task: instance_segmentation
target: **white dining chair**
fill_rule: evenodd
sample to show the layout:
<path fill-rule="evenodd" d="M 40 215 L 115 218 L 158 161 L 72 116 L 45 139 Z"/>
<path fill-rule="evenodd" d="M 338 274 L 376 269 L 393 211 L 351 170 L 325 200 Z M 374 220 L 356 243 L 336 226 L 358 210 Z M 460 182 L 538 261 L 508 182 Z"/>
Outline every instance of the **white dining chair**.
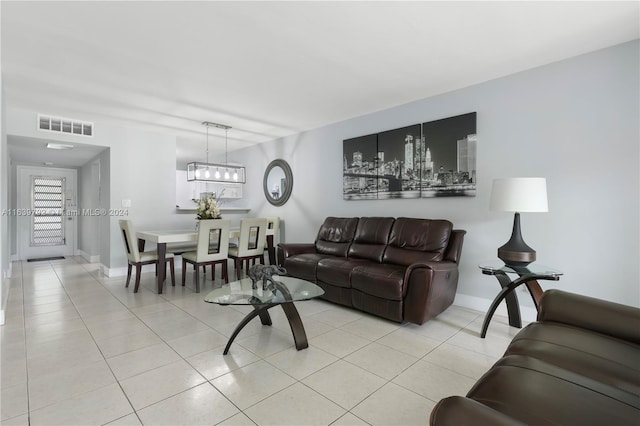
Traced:
<path fill-rule="evenodd" d="M 200 276 L 199 271 L 200 267 L 205 268 L 205 274 L 207 265 L 211 265 L 212 269 L 212 281 L 215 276 L 215 264 L 222 264 L 222 277 L 228 284 L 228 265 L 229 235 L 230 221 L 219 219 L 208 219 L 199 221 L 197 243 L 197 247 L 196 251 L 186 252 L 182 254 L 182 286 L 185 286 L 186 272 L 186 263 L 193 264 L 195 271 L 196 292 L 200 293 Z"/>
<path fill-rule="evenodd" d="M 134 293 L 137 293 L 139 289 L 141 270 L 143 265 L 152 264 L 156 264 L 156 274 L 157 276 L 158 261 L 157 252 L 153 251 L 147 251 L 139 252 L 137 241 L 135 234 L 133 224 L 131 220 L 120 220 L 119 224 L 125 248 L 127 254 L 128 264 L 127 278 L 125 288 L 129 287 L 132 271 L 132 266 L 136 266 L 136 277 Z M 175 287 L 175 278 L 174 257 L 172 253 L 167 253 L 165 264 L 160 266 L 166 269 L 166 264 L 169 263 L 172 283 Z"/>
<path fill-rule="evenodd" d="M 240 226 L 240 234 L 238 240 L 238 247 L 229 247 L 229 258 L 234 259 L 237 279 L 240 280 L 241 276 L 241 270 L 244 262 L 247 271 L 251 260 L 254 265 L 257 259 L 262 264 L 264 264 L 264 251 L 266 240 L 267 219 L 263 218 L 253 218 L 251 219 L 242 219 Z"/>
<path fill-rule="evenodd" d="M 267 217 L 267 229 L 272 230 L 274 234 L 270 235 L 266 235 L 266 244 L 265 249 L 268 253 L 269 263 L 272 264 L 276 264 L 276 247 L 279 240 L 280 217 Z"/>

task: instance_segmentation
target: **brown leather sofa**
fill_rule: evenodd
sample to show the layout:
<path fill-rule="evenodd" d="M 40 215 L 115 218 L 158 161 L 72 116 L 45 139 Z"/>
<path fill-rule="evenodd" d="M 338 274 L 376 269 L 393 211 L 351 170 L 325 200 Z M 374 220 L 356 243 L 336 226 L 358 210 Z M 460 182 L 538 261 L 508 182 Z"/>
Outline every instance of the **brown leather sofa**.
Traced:
<path fill-rule="evenodd" d="M 537 321 L 528 325 L 516 335 L 504 355 L 472 388 L 465 397 L 456 396 L 443 399 L 432 410 L 430 424 L 434 426 L 459 425 L 636 425 L 640 424 L 640 309 L 557 290 L 548 290 L 543 294 Z"/>
<path fill-rule="evenodd" d="M 279 264 L 286 268 L 289 275 L 315 282 L 325 290 L 324 299 L 355 308 L 397 322 L 405 321 L 421 324 L 445 310 L 453 302 L 457 287 L 459 262 L 465 230 L 454 230 L 451 222 L 444 220 L 380 217 L 346 218 L 328 217 L 321 226 L 314 244 L 279 244 Z"/>

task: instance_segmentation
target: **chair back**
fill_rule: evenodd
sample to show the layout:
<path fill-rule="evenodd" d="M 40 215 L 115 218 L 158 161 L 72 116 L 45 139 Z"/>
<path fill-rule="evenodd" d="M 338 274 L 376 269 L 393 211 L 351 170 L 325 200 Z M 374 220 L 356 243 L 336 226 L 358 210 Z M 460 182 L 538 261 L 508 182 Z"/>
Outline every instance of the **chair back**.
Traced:
<path fill-rule="evenodd" d="M 253 218 L 249 219 L 241 219 L 240 234 L 238 242 L 238 256 L 241 257 L 262 255 L 264 251 L 266 240 L 266 232 L 268 221 L 264 218 Z"/>
<path fill-rule="evenodd" d="M 205 220 L 200 220 L 199 224 L 196 255 L 196 262 L 199 263 L 225 259 L 228 257 L 229 241 L 229 235 L 230 223 L 228 220 L 216 219 L 207 219 Z"/>
<path fill-rule="evenodd" d="M 268 217 L 267 220 L 268 226 L 267 224 L 267 229 L 272 229 L 273 231 L 273 241 L 274 247 L 276 246 L 279 241 L 279 237 L 280 219 L 279 217 Z"/>
<path fill-rule="evenodd" d="M 129 262 L 136 263 L 141 262 L 140 253 L 138 249 L 137 239 L 135 236 L 133 225 L 131 220 L 119 220 L 119 224 L 128 259 Z"/>

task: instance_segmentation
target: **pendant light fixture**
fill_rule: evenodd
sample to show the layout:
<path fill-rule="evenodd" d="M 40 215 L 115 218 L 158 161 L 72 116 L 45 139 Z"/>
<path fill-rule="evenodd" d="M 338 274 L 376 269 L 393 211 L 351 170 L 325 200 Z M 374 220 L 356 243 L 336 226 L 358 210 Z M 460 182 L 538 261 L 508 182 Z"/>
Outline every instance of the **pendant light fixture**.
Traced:
<path fill-rule="evenodd" d="M 232 127 L 225 125 L 206 121 L 201 123 L 206 127 L 206 162 L 192 162 L 187 164 L 187 181 L 194 181 L 234 183 L 245 183 L 245 167 L 238 165 L 232 165 L 228 163 L 228 131 Z M 211 126 L 225 130 L 225 164 L 209 163 L 209 129 Z M 221 168 L 223 171 L 221 174 Z"/>

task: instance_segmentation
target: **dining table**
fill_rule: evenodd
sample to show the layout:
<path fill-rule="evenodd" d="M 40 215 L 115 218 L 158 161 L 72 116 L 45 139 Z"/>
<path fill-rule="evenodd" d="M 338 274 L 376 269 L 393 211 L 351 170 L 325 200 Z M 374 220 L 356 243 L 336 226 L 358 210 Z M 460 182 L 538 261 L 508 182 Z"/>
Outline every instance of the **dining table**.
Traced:
<path fill-rule="evenodd" d="M 144 251 L 146 241 L 155 243 L 157 252 L 157 293 L 162 295 L 163 286 L 166 276 L 166 267 L 164 267 L 166 261 L 167 243 L 180 243 L 197 242 L 198 233 L 193 230 L 153 230 L 149 231 L 139 231 L 135 233 L 138 240 L 138 248 L 140 252 Z M 275 263 L 274 230 L 269 227 L 266 231 L 267 247 L 270 265 Z M 238 238 L 240 235 L 240 228 L 230 228 L 229 238 Z"/>

